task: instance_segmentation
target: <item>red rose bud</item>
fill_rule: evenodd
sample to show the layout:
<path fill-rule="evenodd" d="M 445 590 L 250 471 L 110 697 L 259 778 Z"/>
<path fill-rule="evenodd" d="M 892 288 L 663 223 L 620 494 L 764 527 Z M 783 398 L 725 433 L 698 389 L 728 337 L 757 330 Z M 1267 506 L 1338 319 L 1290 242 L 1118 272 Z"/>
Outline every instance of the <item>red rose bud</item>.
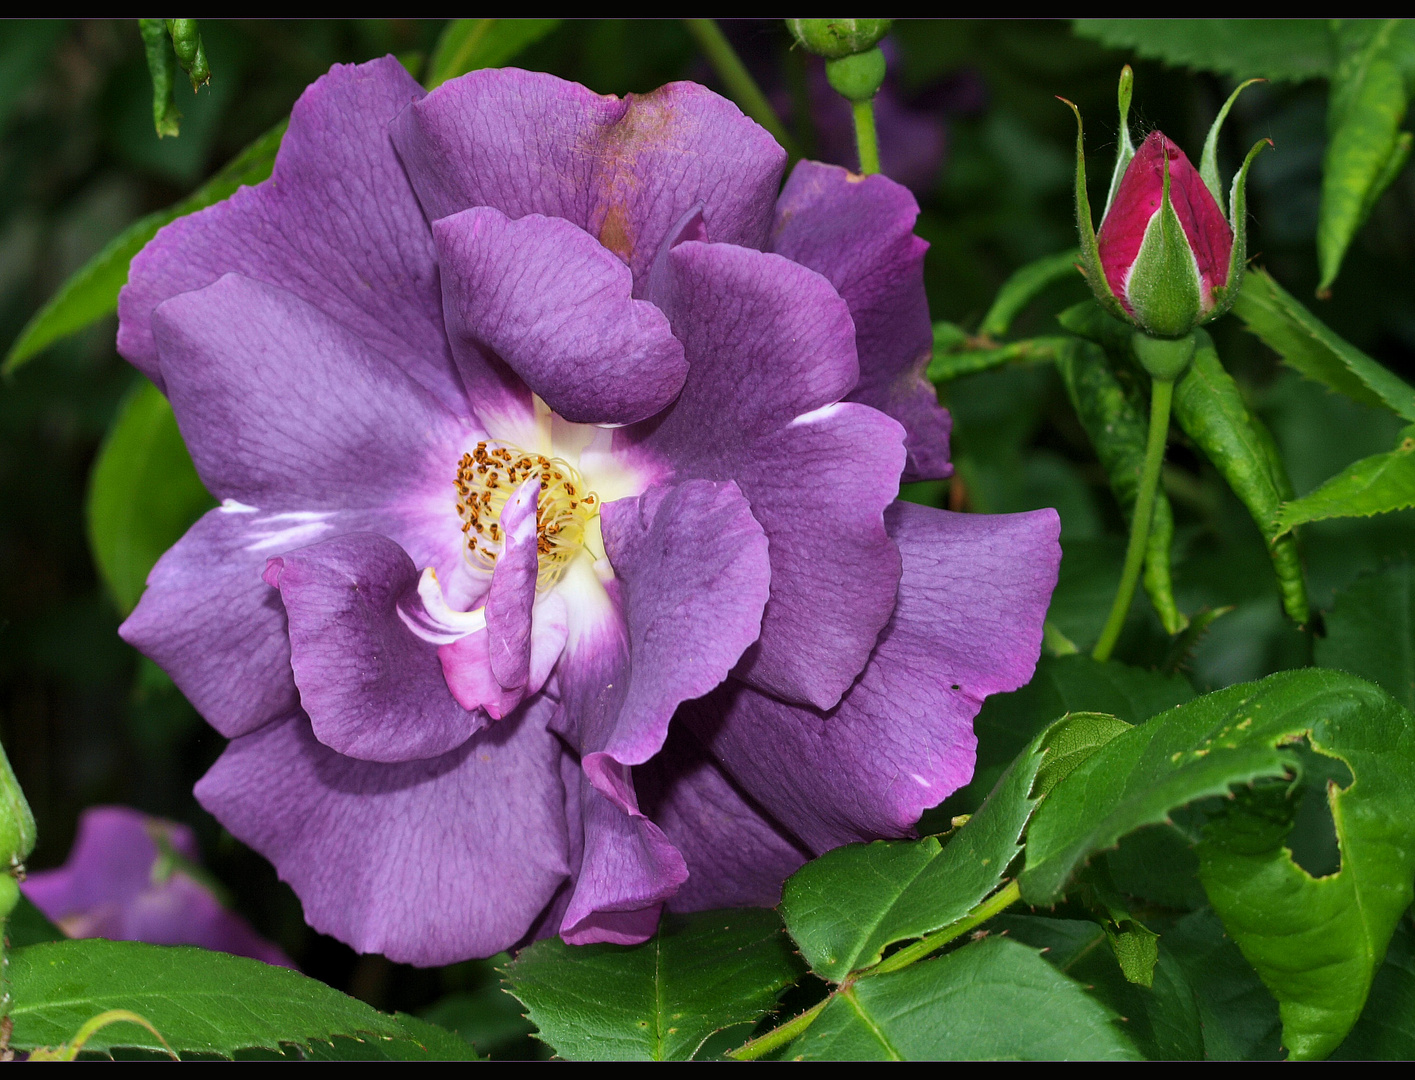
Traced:
<path fill-rule="evenodd" d="M 1164 336 L 1180 336 L 1199 323 L 1218 306 L 1229 275 L 1234 233 L 1213 195 L 1184 153 L 1159 131 L 1147 136 L 1127 168 L 1098 234 L 1099 259 L 1108 285 L 1121 306 L 1140 324 Z M 1170 205 L 1165 207 L 1166 178 Z"/>
<path fill-rule="evenodd" d="M 1119 152 L 1099 236 L 1094 231 L 1087 197 L 1080 113 L 1072 104 L 1078 120 L 1076 195 L 1084 274 L 1102 307 L 1151 336 L 1176 339 L 1227 311 L 1239 287 L 1246 260 L 1245 187 L 1248 168 L 1267 139 L 1254 146 L 1232 183 L 1231 213 L 1226 219 L 1215 154 L 1219 130 L 1236 97 L 1249 83 L 1239 86 L 1220 111 L 1206 139 L 1200 168 L 1196 170 L 1184 153 L 1160 132 L 1150 134 L 1136 152 L 1130 140 L 1127 123 L 1133 76 L 1128 66 L 1122 74 L 1119 93 L 1121 129 Z"/>

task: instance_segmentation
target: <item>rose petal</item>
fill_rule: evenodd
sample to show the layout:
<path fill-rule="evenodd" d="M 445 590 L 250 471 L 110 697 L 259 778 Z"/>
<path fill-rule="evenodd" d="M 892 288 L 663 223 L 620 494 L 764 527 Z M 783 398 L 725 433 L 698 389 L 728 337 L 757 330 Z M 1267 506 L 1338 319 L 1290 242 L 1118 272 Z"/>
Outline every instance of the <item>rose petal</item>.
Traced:
<path fill-rule="evenodd" d="M 485 714 L 464 709 L 449 692 L 435 646 L 414 633 L 399 614 L 399 604 L 417 604 L 418 570 L 395 542 L 376 534 L 353 533 L 303 548 L 272 560 L 265 579 L 278 588 L 288 616 L 292 666 L 303 709 L 309 716 L 315 737 L 338 753 L 366 761 L 393 762 L 430 758 L 455 749 L 487 723 Z"/>
<path fill-rule="evenodd" d="M 514 220 L 534 213 L 565 219 L 585 230 L 628 264 L 640 283 L 667 232 L 695 203 L 702 202 L 709 235 L 715 240 L 760 248 L 764 242 L 786 155 L 772 137 L 727 100 L 692 83 L 673 83 L 652 92 L 618 99 L 542 73 L 504 69 L 476 71 L 447 83 L 405 111 L 392 123 L 392 137 L 430 221 L 476 206 L 493 206 Z"/>
<path fill-rule="evenodd" d="M 659 412 L 680 390 L 687 368 L 681 344 L 672 335 L 666 317 L 651 303 L 633 299 L 631 271 L 592 237 L 566 220 L 532 215 L 512 221 L 493 207 L 477 207 L 437 221 L 433 227 L 443 274 L 444 304 L 449 334 L 463 369 L 480 367 L 487 350 L 497 355 L 560 416 L 573 422 L 625 424 Z M 492 381 L 486 373 L 474 369 L 467 380 L 469 392 Z"/>
<path fill-rule="evenodd" d="M 679 713 L 744 790 L 814 852 L 820 852 L 847 842 L 906 835 L 923 810 L 935 805 L 971 778 L 976 742 L 971 725 L 986 695 L 1013 690 L 1030 680 L 1040 648 L 1043 622 L 1060 563 L 1059 520 L 1054 510 L 999 516 L 957 514 L 896 502 L 886 517 L 904 560 L 897 607 L 858 683 L 830 714 L 787 704 L 741 686 L 724 688 L 706 700 L 689 704 Z"/>
<path fill-rule="evenodd" d="M 496 953 L 521 939 L 568 873 L 563 790 L 559 775 L 560 746 L 543 724 L 548 703 L 535 703 L 441 757 L 395 764 L 370 763 L 345 757 L 317 742 L 301 714 L 233 741 L 196 788 L 197 799 L 241 840 L 269 858 L 301 899 L 307 922 L 319 932 L 331 934 L 361 952 L 380 952 L 397 962 L 435 966 Z"/>
<path fill-rule="evenodd" d="M 905 425 L 908 460 L 902 479 L 906 482 L 950 476 L 948 449 L 951 420 L 924 374 L 933 351 L 932 327 L 923 282 L 923 259 L 929 245 L 912 232 L 919 208 L 908 189 L 882 175 L 857 176 L 840 167 L 805 161 L 796 166 L 778 201 L 770 249 L 824 275 L 847 303 L 855 328 L 861 378 L 848 398 L 881 410 Z"/>
<path fill-rule="evenodd" d="M 493 674 L 502 687 L 512 690 L 523 687 L 529 678 L 531 655 L 532 609 L 535 600 L 539 565 L 537 515 L 540 480 L 534 477 L 522 484 L 504 506 L 499 520 L 503 549 L 496 563 L 486 604 L 487 640 L 489 663 Z"/>
<path fill-rule="evenodd" d="M 828 708 L 851 685 L 893 609 L 900 557 L 885 531 L 882 512 L 896 494 L 904 457 L 900 425 L 872 408 L 840 401 L 858 381 L 853 325 L 845 305 L 826 279 L 781 257 L 726 245 L 687 241 L 671 250 L 672 288 L 663 305 L 687 353 L 691 370 L 681 395 L 660 418 L 620 434 L 623 444 L 638 444 L 672 464 L 678 478 L 732 479 L 740 486 L 770 542 L 771 589 L 759 640 L 738 670 L 741 678 L 775 695 Z"/>
<path fill-rule="evenodd" d="M 290 292 L 230 273 L 206 288 L 172 298 L 155 311 L 153 321 L 170 397 L 183 436 L 205 485 L 219 498 L 233 498 L 265 510 L 326 510 L 387 505 L 438 492 L 451 506 L 451 486 L 464 433 L 463 425 L 424 389 L 365 347 L 359 338 Z"/>
<path fill-rule="evenodd" d="M 338 65 L 307 89 L 295 106 L 269 182 L 238 189 L 231 198 L 169 224 L 134 258 L 119 300 L 119 352 L 162 388 L 165 379 L 150 321 L 155 308 L 173 296 L 205 287 L 231 271 L 284 288 L 319 309 L 362 341 L 368 350 L 401 368 L 458 413 L 466 408 L 442 328 L 441 296 L 430 232 L 387 135 L 387 121 L 424 93 L 399 62 L 390 56 L 355 66 Z"/>

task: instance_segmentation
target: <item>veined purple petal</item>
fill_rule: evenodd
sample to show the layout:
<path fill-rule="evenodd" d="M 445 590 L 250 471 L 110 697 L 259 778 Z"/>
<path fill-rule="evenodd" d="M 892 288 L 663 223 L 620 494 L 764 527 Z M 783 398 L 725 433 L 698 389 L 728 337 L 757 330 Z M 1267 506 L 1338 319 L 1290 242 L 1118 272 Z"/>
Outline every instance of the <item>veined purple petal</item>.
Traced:
<path fill-rule="evenodd" d="M 177 421 L 204 484 L 219 498 L 233 498 L 265 510 L 322 510 L 383 506 L 432 488 L 446 491 L 448 500 L 465 426 L 420 385 L 370 351 L 357 336 L 290 292 L 230 273 L 210 286 L 169 299 L 153 315 L 156 339 Z"/>
<path fill-rule="evenodd" d="M 900 557 L 884 529 L 883 512 L 897 492 L 904 456 L 900 425 L 873 409 L 840 400 L 854 388 L 859 376 L 852 323 L 846 305 L 825 278 L 782 257 L 727 245 L 688 241 L 671 251 L 672 289 L 663 304 L 689 358 L 690 372 L 681 395 L 660 418 L 623 434 L 671 463 L 679 479 L 694 477 L 736 481 L 770 542 L 771 590 L 758 643 L 749 652 L 737 674 L 756 687 L 787 699 L 830 707 L 855 679 L 893 609 Z"/>
<path fill-rule="evenodd" d="M 488 657 L 493 675 L 502 687 L 511 690 L 523 687 L 529 679 L 531 660 L 532 611 L 536 595 L 538 564 L 537 504 L 541 486 L 539 478 L 534 477 L 522 484 L 503 509 L 499 521 L 504 547 L 494 569 L 486 606 Z"/>
<path fill-rule="evenodd" d="M 971 725 L 986 695 L 1014 690 L 1030 680 L 1040 650 L 1042 626 L 1060 562 L 1059 520 L 1052 510 L 1000 516 L 957 514 L 896 502 L 886 516 L 904 561 L 897 607 L 859 681 L 829 714 L 783 703 L 744 686 L 726 686 L 707 699 L 687 705 L 680 713 L 733 779 L 769 813 L 816 853 L 853 841 L 907 835 L 919 815 L 972 778 L 976 741 Z"/>
<path fill-rule="evenodd" d="M 568 634 L 568 620 L 565 601 L 552 592 L 539 596 L 531 610 L 528 675 L 523 685 L 508 689 L 495 676 L 491 662 L 488 630 L 484 628 L 438 648 L 438 655 L 449 690 L 465 709 L 482 709 L 493 719 L 500 719 L 510 713 L 524 700 L 542 689 L 563 652 Z"/>
<path fill-rule="evenodd" d="M 413 632 L 399 613 L 399 604 L 417 603 L 418 570 L 397 543 L 376 534 L 351 533 L 271 559 L 264 580 L 278 589 L 288 617 L 292 665 L 302 707 L 309 717 L 314 735 L 328 747 L 349 757 L 376 762 L 395 762 L 436 757 L 460 746 L 487 722 L 484 713 L 466 711 L 453 697 L 444 678 L 436 647 Z"/>
<path fill-rule="evenodd" d="M 627 263 L 640 283 L 667 232 L 694 204 L 702 202 L 709 236 L 718 241 L 760 248 L 765 241 L 786 155 L 774 139 L 730 102 L 693 83 L 673 83 L 645 95 L 604 96 L 546 74 L 504 69 L 475 71 L 447 83 L 404 111 L 392 125 L 392 137 L 428 218 L 434 221 L 474 206 L 492 206 L 514 220 L 534 213 L 565 219 L 588 232 Z"/>
<path fill-rule="evenodd" d="M 692 911 L 747 905 L 769 907 L 779 903 L 782 883 L 812 855 L 794 843 L 766 813 L 731 782 L 682 722 L 672 727 L 663 750 L 651 760 L 633 770 L 633 778 L 644 814 L 655 823 L 684 858 L 689 876 L 667 903 L 671 910 Z"/>
<path fill-rule="evenodd" d="M 582 229 L 562 219 L 531 215 L 513 221 L 492 207 L 475 207 L 436 222 L 433 228 L 441 265 L 448 332 L 455 343 L 470 342 L 474 349 L 458 348 L 459 358 L 491 350 L 558 414 L 572 422 L 625 424 L 656 414 L 679 392 L 687 369 L 682 346 L 671 333 L 667 319 L 653 304 L 632 298 L 632 275 L 622 262 Z M 469 393 L 486 380 L 478 373 L 468 380 Z"/>
<path fill-rule="evenodd" d="M 436 966 L 503 950 L 522 938 L 568 874 L 564 797 L 558 768 L 561 752 L 543 717 L 551 704 L 539 700 L 439 758 L 390 764 L 360 761 L 340 755 L 317 741 L 300 714 L 233 741 L 196 788 L 197 799 L 242 841 L 268 857 L 300 897 L 307 922 L 318 931 L 336 936 L 361 952 L 381 952 L 397 962 Z"/>
<path fill-rule="evenodd" d="M 605 796 L 593 784 L 581 782 L 584 851 L 572 894 L 560 927 L 560 935 L 570 944 L 605 942 L 630 945 L 647 939 L 655 931 L 662 902 L 674 894 L 689 874 L 682 857 L 657 826 L 633 808 L 628 812 Z M 632 790 L 626 771 L 623 784 Z"/>
<path fill-rule="evenodd" d="M 826 276 L 848 305 L 855 328 L 861 378 L 848 398 L 881 410 L 905 425 L 908 462 L 902 478 L 905 482 L 951 476 L 948 458 L 951 420 L 924 374 L 933 352 L 932 329 L 923 279 L 923 261 L 928 244 L 912 232 L 919 208 L 910 190 L 882 175 L 857 176 L 839 167 L 804 160 L 795 167 L 778 202 L 770 249 Z"/>
<path fill-rule="evenodd" d="M 119 351 L 162 389 L 166 381 L 150 321 L 155 308 L 173 296 L 205 287 L 231 271 L 289 290 L 344 327 L 372 353 L 401 368 L 459 414 L 466 408 L 442 329 L 441 295 L 431 235 L 387 134 L 387 122 L 425 93 L 397 60 L 390 56 L 355 66 L 337 66 L 307 89 L 295 106 L 270 181 L 238 190 L 231 198 L 166 226 L 134 259 L 119 301 Z"/>

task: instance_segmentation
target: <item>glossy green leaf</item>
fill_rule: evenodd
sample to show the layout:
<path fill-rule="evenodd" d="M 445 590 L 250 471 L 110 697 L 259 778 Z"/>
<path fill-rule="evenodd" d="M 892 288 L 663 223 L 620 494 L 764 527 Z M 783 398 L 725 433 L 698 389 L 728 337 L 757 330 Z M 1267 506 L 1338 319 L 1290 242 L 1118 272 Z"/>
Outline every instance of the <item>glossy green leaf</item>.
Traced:
<path fill-rule="evenodd" d="M 1315 641 L 1314 660 L 1321 666 L 1350 672 L 1379 685 L 1410 709 L 1415 710 L 1415 566 L 1406 558 L 1362 577 L 1337 595 L 1332 609 L 1326 616 L 1326 636 Z"/>
<path fill-rule="evenodd" d="M 1250 513 L 1267 543 L 1285 609 L 1294 622 L 1304 626 L 1311 616 L 1305 580 L 1295 537 L 1279 534 L 1275 523 L 1280 505 L 1291 491 L 1291 483 L 1267 428 L 1249 410 L 1235 381 L 1224 369 L 1208 335 L 1202 330 L 1196 332 L 1200 340 L 1188 372 L 1176 383 L 1173 402 L 1174 419 L 1207 456 Z"/>
<path fill-rule="evenodd" d="M 897 972 L 863 979 L 835 995 L 815 1022 L 789 1047 L 785 1057 L 807 1060 L 1137 1060 L 1140 1054 L 1122 1031 L 1118 1017 L 1085 992 L 1083 986 L 1043 960 L 1036 949 L 994 935 L 939 958 L 918 963 Z"/>
<path fill-rule="evenodd" d="M 831 982 L 841 982 L 853 971 L 875 965 L 888 945 L 922 936 L 960 921 L 1000 885 L 1008 867 L 1020 850 L 1019 839 L 1040 797 L 1102 744 L 1128 726 L 1112 717 L 1084 713 L 1063 718 L 1037 734 L 1004 774 L 985 803 L 944 846 L 933 836 L 922 840 L 850 845 L 833 850 L 798 870 L 783 886 L 781 911 L 791 933 L 814 972 Z"/>
<path fill-rule="evenodd" d="M 249 959 L 200 949 L 89 939 L 29 945 L 11 953 L 8 974 L 13 1001 L 11 1047 L 24 1050 L 64 1043 L 90 1018 L 109 1009 L 128 1009 L 147 1018 L 175 1051 L 227 1057 L 244 1048 L 280 1049 L 282 1044 L 308 1045 L 338 1036 L 365 1041 L 385 1056 L 396 1054 L 406 1059 L 466 1059 L 473 1056 L 468 1044 L 422 1020 L 405 1024 L 298 972 Z M 104 1052 L 120 1046 L 162 1051 L 161 1043 L 136 1024 L 117 1024 L 101 1029 L 87 1044 L 87 1050 Z"/>
<path fill-rule="evenodd" d="M 1408 917 L 1398 924 L 1382 966 L 1376 974 L 1365 1009 L 1347 1037 L 1331 1056 L 1334 1060 L 1415 1060 L 1415 935 Z"/>
<path fill-rule="evenodd" d="M 715 1030 L 756 1021 L 774 1006 L 778 992 L 795 981 L 803 970 L 774 912 L 760 909 L 737 909 L 666 917 L 654 938 L 638 946 L 595 945 L 570 947 L 556 937 L 540 941 L 522 951 L 505 972 L 512 991 L 528 1008 L 531 1021 L 560 1057 L 573 1060 L 688 1060 Z"/>
<path fill-rule="evenodd" d="M 457 1035 L 491 1057 L 512 1059 L 533 1056 L 536 1049 L 545 1049 L 543 1045 L 531 1041 L 535 1028 L 524 1016 L 525 1008 L 500 985 L 499 979 L 494 979 L 475 990 L 448 994 L 422 1013 L 423 1018 Z"/>
<path fill-rule="evenodd" d="M 1076 34 L 1116 49 L 1133 50 L 1137 55 L 1177 65 L 1244 78 L 1258 76 L 1273 80 L 1298 80 L 1329 77 L 1335 64 L 1335 45 L 1328 20 L 1318 19 L 1078 19 L 1073 23 Z"/>
<path fill-rule="evenodd" d="M 152 384 L 142 379 L 120 408 L 96 462 L 91 478 L 87 507 L 90 547 L 99 570 L 121 612 L 131 611 L 142 594 L 148 573 L 158 558 L 182 536 L 192 523 L 215 503 L 199 479 L 179 431 L 169 402 Z"/>
<path fill-rule="evenodd" d="M 1266 271 L 1255 269 L 1246 274 L 1232 310 L 1248 328 L 1301 374 L 1361 403 L 1388 409 L 1410 421 L 1415 421 L 1415 388 L 1334 333 L 1277 283 Z"/>
<path fill-rule="evenodd" d="M 1285 844 L 1293 820 L 1260 816 L 1267 806 L 1238 801 L 1233 810 L 1209 823 L 1199 850 L 1201 880 L 1231 935 L 1281 1004 L 1285 1042 L 1294 1058 L 1321 1057 L 1339 1043 L 1358 1015 L 1397 918 L 1411 902 L 1415 857 L 1415 718 L 1383 691 L 1349 675 L 1316 669 L 1285 672 L 1210 694 L 1153 719 L 1108 743 L 1054 790 L 1029 827 L 1026 868 L 1020 879 L 1023 897 L 1031 903 L 1052 903 L 1087 859 L 1139 828 L 1164 821 L 1173 809 L 1254 781 L 1299 776 L 1303 765 L 1293 742 L 1306 738 L 1317 755 L 1345 763 L 1356 780 L 1344 789 L 1330 784 L 1328 798 L 1341 856 L 1341 871 L 1315 880 L 1297 865 Z M 1266 787 L 1251 798 L 1267 799 Z"/>
<path fill-rule="evenodd" d="M 1077 266 L 1081 258 L 1080 250 L 1073 249 L 1033 261 L 1013 273 L 999 290 L 994 301 L 978 327 L 979 336 L 999 337 L 1007 333 L 1013 321 L 1041 292 L 1054 283 L 1075 278 L 1079 273 Z"/>
<path fill-rule="evenodd" d="M 429 63 L 426 85 L 430 91 L 448 80 L 473 70 L 504 65 L 528 46 L 543 38 L 560 24 L 560 19 L 509 19 L 483 18 L 450 20 L 439 39 Z"/>
<path fill-rule="evenodd" d="M 1124 389 L 1107 364 L 1102 350 L 1091 343 L 1078 343 L 1058 357 L 1057 366 L 1074 409 L 1091 440 L 1127 521 L 1132 520 L 1145 456 L 1148 418 L 1131 402 Z M 1165 630 L 1172 635 L 1182 632 L 1189 622 L 1174 600 L 1171 567 L 1171 550 L 1174 528 L 1171 504 L 1162 489 L 1156 492 L 1142 578 L 1145 589 Z"/>
<path fill-rule="evenodd" d="M 55 342 L 116 311 L 118 293 L 127 280 L 130 261 L 163 225 L 228 197 L 241 186 L 256 184 L 269 177 L 288 121 L 284 119 L 251 144 L 190 196 L 166 209 L 151 214 L 130 225 L 61 286 L 57 293 L 31 318 L 9 350 L 0 372 L 8 373 Z"/>
<path fill-rule="evenodd" d="M 1031 682 L 1016 692 L 988 697 L 973 725 L 979 740 L 978 762 L 974 781 L 967 790 L 976 797 L 972 805 L 980 804 L 1010 762 L 1042 728 L 1068 712 L 1101 712 L 1135 725 L 1195 696 L 1186 679 L 1112 661 L 1103 663 L 1081 654 L 1059 657 L 1041 657 Z"/>
<path fill-rule="evenodd" d="M 1327 123 L 1329 136 L 1323 163 L 1322 189 L 1316 238 L 1321 274 L 1318 295 L 1328 293 L 1354 235 L 1369 214 L 1376 200 L 1395 178 L 1410 154 L 1410 136 L 1399 131 L 1410 99 L 1399 50 L 1415 47 L 1397 32 L 1402 20 L 1386 19 L 1369 39 L 1345 48 L 1333 76 Z M 1338 39 L 1346 47 L 1345 34 Z"/>
<path fill-rule="evenodd" d="M 1022 944 L 1041 949 L 1043 958 L 1077 981 L 1114 1013 L 1124 1018 L 1123 1029 L 1148 1060 L 1203 1060 L 1205 1053 L 1202 1021 L 1189 978 L 1163 939 L 1159 939 L 1151 986 L 1142 988 L 1123 976 L 1100 925 L 1091 921 L 1005 914 L 991 924 L 994 931 Z"/>
<path fill-rule="evenodd" d="M 1393 451 L 1359 460 L 1302 498 L 1283 503 L 1277 517 L 1277 526 L 1281 533 L 1307 522 L 1340 517 L 1365 517 L 1415 507 L 1415 427 L 1404 431 L 1401 444 Z"/>

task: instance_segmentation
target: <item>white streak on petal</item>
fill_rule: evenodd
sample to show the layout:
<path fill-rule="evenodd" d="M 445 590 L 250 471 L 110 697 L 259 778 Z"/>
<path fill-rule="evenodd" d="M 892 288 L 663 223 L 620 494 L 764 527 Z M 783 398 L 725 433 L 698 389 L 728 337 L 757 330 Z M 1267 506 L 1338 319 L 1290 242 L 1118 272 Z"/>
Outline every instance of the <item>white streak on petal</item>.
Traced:
<path fill-rule="evenodd" d="M 842 404 L 837 402 L 825 405 L 797 416 L 791 423 L 792 427 L 812 424 L 827 419 L 840 410 Z"/>
<path fill-rule="evenodd" d="M 258 512 L 258 508 L 253 506 L 248 505 L 231 498 L 227 498 L 221 502 L 220 511 L 227 513 L 253 513 Z"/>
<path fill-rule="evenodd" d="M 436 645 L 449 644 L 486 626 L 484 607 L 465 612 L 455 610 L 447 603 L 434 568 L 428 567 L 423 572 L 418 583 L 418 593 L 421 604 L 417 609 L 401 604 L 397 608 L 399 617 L 409 630 L 423 640 Z"/>

